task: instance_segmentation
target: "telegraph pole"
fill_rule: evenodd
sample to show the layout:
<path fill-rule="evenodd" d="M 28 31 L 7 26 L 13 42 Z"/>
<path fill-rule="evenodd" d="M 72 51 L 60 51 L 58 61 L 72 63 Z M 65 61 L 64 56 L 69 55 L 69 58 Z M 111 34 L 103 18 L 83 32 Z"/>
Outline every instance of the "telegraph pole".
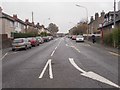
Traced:
<path fill-rule="evenodd" d="M 116 21 L 116 0 L 114 0 L 114 27 L 115 29 Z"/>
<path fill-rule="evenodd" d="M 32 22 L 34 22 L 34 18 L 33 13 L 32 11 Z"/>

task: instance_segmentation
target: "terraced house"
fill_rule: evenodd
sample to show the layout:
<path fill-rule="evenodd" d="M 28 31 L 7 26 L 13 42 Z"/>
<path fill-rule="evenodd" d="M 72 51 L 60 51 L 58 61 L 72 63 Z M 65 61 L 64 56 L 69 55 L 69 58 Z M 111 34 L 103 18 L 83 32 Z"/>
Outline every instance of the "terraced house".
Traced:
<path fill-rule="evenodd" d="M 2 27 L 1 31 L 2 29 L 2 32 L 0 34 L 3 34 L 1 35 L 6 34 L 8 38 L 12 38 L 11 33 L 14 32 L 18 32 L 25 33 L 26 26 L 27 26 L 25 22 L 18 18 L 17 15 L 13 15 L 13 17 L 3 12 L 2 13 L 2 8 L 0 11 L 1 17 L 0 18 L 1 22 L 0 26 L 1 25 L 0 27 Z"/>

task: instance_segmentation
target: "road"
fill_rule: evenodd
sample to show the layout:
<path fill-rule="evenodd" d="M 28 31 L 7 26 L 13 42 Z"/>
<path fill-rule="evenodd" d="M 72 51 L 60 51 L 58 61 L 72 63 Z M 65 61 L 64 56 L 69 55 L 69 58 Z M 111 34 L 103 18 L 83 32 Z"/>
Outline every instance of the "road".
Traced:
<path fill-rule="evenodd" d="M 100 48 L 87 44 L 86 42 L 82 43 L 77 43 L 68 38 L 62 37 L 64 38 L 58 38 L 46 43 L 42 44 L 41 45 L 37 47 L 33 47 L 32 49 L 19 51 L 14 52 L 10 51 L 4 56 L 2 61 L 3 69 L 2 76 L 3 74 L 3 88 L 114 88 L 119 87 L 118 84 L 118 58 L 117 54 L 112 53 L 102 48 Z"/>

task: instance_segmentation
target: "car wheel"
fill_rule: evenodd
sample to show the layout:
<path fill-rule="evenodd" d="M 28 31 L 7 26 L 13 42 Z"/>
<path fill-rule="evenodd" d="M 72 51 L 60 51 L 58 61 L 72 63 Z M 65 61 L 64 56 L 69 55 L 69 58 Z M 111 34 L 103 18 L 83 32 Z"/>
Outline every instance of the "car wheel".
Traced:
<path fill-rule="evenodd" d="M 15 49 L 12 49 L 12 51 L 15 51 Z"/>
<path fill-rule="evenodd" d="M 25 46 L 25 50 L 27 50 L 27 46 Z"/>

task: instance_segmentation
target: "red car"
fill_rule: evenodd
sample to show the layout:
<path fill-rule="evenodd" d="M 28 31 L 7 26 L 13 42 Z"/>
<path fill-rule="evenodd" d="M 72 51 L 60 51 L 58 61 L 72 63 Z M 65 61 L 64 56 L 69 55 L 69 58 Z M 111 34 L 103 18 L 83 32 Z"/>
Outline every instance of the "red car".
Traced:
<path fill-rule="evenodd" d="M 36 38 L 32 37 L 27 39 L 29 40 L 30 43 L 31 41 L 31 45 L 34 46 L 39 46 L 39 42 Z"/>
<path fill-rule="evenodd" d="M 72 40 L 76 40 L 76 35 L 73 35 L 72 38 Z"/>

